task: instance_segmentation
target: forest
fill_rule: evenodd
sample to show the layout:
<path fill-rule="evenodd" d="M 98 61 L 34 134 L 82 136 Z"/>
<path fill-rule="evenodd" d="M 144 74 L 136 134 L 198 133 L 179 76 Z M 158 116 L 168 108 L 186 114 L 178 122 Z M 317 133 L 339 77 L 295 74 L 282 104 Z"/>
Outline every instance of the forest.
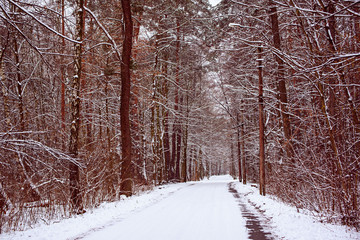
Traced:
<path fill-rule="evenodd" d="M 223 0 L 214 7 L 206 0 L 92 0 L 0 0 L 0 78 L 1 82 L 0 105 L 0 233 L 24 229 L 41 221 L 67 218 L 98 206 L 102 203 L 119 200 L 123 195 L 130 196 L 158 185 L 180 182 L 197 181 L 212 175 L 229 174 L 245 184 L 257 184 L 261 195 L 270 194 L 299 209 L 307 209 L 317 214 L 323 221 L 339 223 L 360 229 L 360 0 Z"/>

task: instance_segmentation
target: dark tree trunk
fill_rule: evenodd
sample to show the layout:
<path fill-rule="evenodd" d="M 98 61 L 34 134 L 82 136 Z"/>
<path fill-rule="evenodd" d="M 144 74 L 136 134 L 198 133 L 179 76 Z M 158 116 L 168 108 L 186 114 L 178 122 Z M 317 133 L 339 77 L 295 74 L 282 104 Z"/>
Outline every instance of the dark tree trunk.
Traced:
<path fill-rule="evenodd" d="M 176 116 L 180 110 L 179 106 L 180 104 L 178 87 L 176 87 L 175 92 L 174 110 L 176 115 L 175 116 L 173 127 L 172 144 L 172 167 L 173 169 L 171 173 L 172 177 L 172 179 L 180 180 L 180 161 L 181 139 L 181 129 L 180 122 L 177 116 Z M 179 20 L 177 20 L 177 30 L 176 53 L 176 83 L 179 87 L 180 79 L 180 75 L 179 77 L 180 71 L 180 27 Z"/>
<path fill-rule="evenodd" d="M 167 182 L 169 180 L 169 176 L 171 164 L 170 165 L 171 160 L 170 151 L 170 144 L 168 120 L 168 111 L 166 108 L 164 111 L 163 127 L 164 125 L 164 135 L 163 139 L 164 149 L 165 169 L 165 178 Z"/>
<path fill-rule="evenodd" d="M 242 155 L 241 151 L 241 147 L 240 132 L 240 127 L 239 114 L 238 112 L 236 117 L 237 119 L 237 127 L 236 125 L 237 131 L 237 153 L 238 161 L 239 177 L 239 181 L 242 182 L 243 178 L 243 174 L 241 160 Z"/>
<path fill-rule="evenodd" d="M 125 27 L 125 35 L 123 45 L 122 57 L 121 66 L 121 105 L 120 110 L 121 132 L 122 161 L 121 170 L 121 184 L 120 186 L 121 194 L 125 194 L 127 196 L 131 196 L 133 188 L 133 172 L 132 155 L 131 151 L 132 147 L 130 127 L 129 111 L 130 109 L 130 88 L 131 82 L 130 75 L 131 55 L 132 47 L 133 25 L 132 19 L 131 12 L 130 0 L 122 0 L 121 2 L 123 11 L 123 15 Z"/>
<path fill-rule="evenodd" d="M 259 171 L 260 187 L 259 187 L 261 196 L 262 194 L 264 197 L 266 193 L 265 188 L 265 140 L 264 127 L 265 129 L 264 122 L 264 107 L 263 94 L 263 90 L 262 61 L 262 49 L 260 46 L 258 49 L 259 56 L 258 59 L 258 63 L 259 85 L 259 148 L 260 146 L 259 155 Z"/>
<path fill-rule="evenodd" d="M 230 174 L 234 179 L 237 177 L 235 166 L 235 162 L 236 162 L 234 154 L 234 142 L 233 135 L 231 135 L 230 138 L 230 153 L 231 155 L 230 160 L 231 158 Z"/>
<path fill-rule="evenodd" d="M 188 180 L 187 167 L 187 157 L 188 139 L 188 127 L 186 124 L 185 129 L 185 131 L 183 139 L 183 145 L 184 143 L 183 152 L 182 169 L 181 168 L 182 174 L 182 182 L 186 182 Z"/>
<path fill-rule="evenodd" d="M 63 57 L 61 57 L 61 128 L 63 132 L 64 134 L 66 130 L 65 119 L 65 70 Z M 65 7 L 64 0 L 61 0 L 61 20 L 62 18 L 61 25 L 61 31 L 62 35 L 65 35 Z M 65 51 L 65 40 L 66 39 L 62 38 L 62 48 L 61 50 L 63 54 Z M 62 139 L 63 143 L 63 147 L 65 148 L 66 144 L 64 139 Z"/>
<path fill-rule="evenodd" d="M 290 121 L 287 104 L 288 106 L 287 92 L 286 85 L 284 77 L 284 63 L 282 59 L 275 53 L 275 59 L 278 66 L 277 77 L 276 81 L 278 86 L 278 96 L 280 103 L 280 108 L 282 120 L 282 125 L 285 138 L 285 148 L 288 158 L 292 159 L 293 154 L 292 143 L 291 139 L 292 137 Z M 269 0 L 270 14 L 271 24 L 271 28 L 273 36 L 273 43 L 276 50 L 281 51 L 281 39 L 279 29 L 279 25 L 278 18 L 277 9 L 273 0 Z"/>
<path fill-rule="evenodd" d="M 181 163 L 180 165 L 181 159 L 181 149 L 182 135 L 180 123 L 179 123 L 177 127 L 177 130 L 176 135 L 177 139 L 176 144 L 177 142 L 176 149 L 176 168 L 175 179 L 179 181 L 181 180 L 180 171 Z"/>
<path fill-rule="evenodd" d="M 80 121 L 80 82 L 82 70 L 82 43 L 75 43 L 75 51 L 74 68 L 75 70 L 73 80 L 71 86 L 72 92 L 70 101 L 71 121 L 70 134 L 69 149 L 69 153 L 75 160 L 78 156 L 79 143 Z M 69 170 L 70 170 L 69 180 L 70 182 L 70 195 L 72 207 L 72 211 L 78 214 L 83 213 L 82 200 L 80 189 L 80 172 L 79 165 L 72 162 L 70 162 Z M 84 21 L 83 15 L 84 11 L 84 0 L 77 0 L 76 25 L 76 40 L 83 41 Z"/>
<path fill-rule="evenodd" d="M 189 96 L 190 95 L 186 94 L 186 117 L 184 129 L 183 140 L 183 154 L 182 159 L 183 157 L 182 164 L 182 181 L 185 182 L 188 180 L 187 163 L 188 159 L 187 155 L 188 147 L 188 136 L 189 118 L 189 110 L 190 112 L 189 105 Z"/>
<path fill-rule="evenodd" d="M 172 135 L 171 158 L 169 171 L 168 176 L 169 176 L 169 180 L 171 181 L 175 179 L 175 172 L 176 154 L 176 122 L 173 123 Z M 176 121 L 176 120 L 177 119 L 173 120 Z"/>
<path fill-rule="evenodd" d="M 165 175 L 164 177 L 166 181 L 169 181 L 169 174 L 171 170 L 171 161 L 170 146 L 169 125 L 168 118 L 169 120 L 169 116 L 168 105 L 167 108 L 163 107 L 162 113 L 163 117 L 163 126 L 164 130 L 163 143 L 164 152 L 165 170 Z M 167 59 L 168 61 L 168 56 L 166 53 L 165 58 L 165 60 L 162 66 L 162 71 L 165 76 L 163 83 L 163 92 L 164 97 L 166 100 L 166 104 L 167 106 L 168 93 L 169 89 L 167 80 L 168 66 Z"/>
<path fill-rule="evenodd" d="M 243 184 L 247 184 L 246 164 L 245 147 L 245 138 L 244 121 L 244 115 L 242 111 L 241 122 L 241 143 L 242 155 L 241 166 L 242 172 L 242 178 Z"/>

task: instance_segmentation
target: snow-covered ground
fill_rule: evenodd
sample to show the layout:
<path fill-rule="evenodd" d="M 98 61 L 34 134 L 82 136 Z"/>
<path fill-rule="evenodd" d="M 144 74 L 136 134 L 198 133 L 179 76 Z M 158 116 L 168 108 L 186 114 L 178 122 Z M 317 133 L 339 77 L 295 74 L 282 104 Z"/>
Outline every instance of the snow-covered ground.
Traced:
<path fill-rule="evenodd" d="M 41 239 L 49 240 L 76 239 L 121 239 L 134 240 L 138 239 L 161 240 L 199 240 L 204 239 L 209 240 L 248 239 L 249 233 L 246 227 L 246 220 L 242 215 L 237 199 L 229 192 L 229 182 L 238 191 L 242 201 L 264 224 L 266 231 L 271 233 L 274 239 L 304 239 L 308 240 L 317 239 L 331 240 L 340 239 L 360 239 L 360 233 L 348 230 L 346 227 L 320 223 L 310 216 L 302 213 L 298 213 L 296 209 L 267 197 L 259 196 L 257 189 L 232 180 L 231 176 L 213 176 L 209 180 L 167 185 L 158 187 L 154 190 L 113 203 L 107 203 L 94 210 L 78 216 L 48 225 L 40 225 L 33 229 L 0 235 L 0 239 L 6 240 Z"/>
<path fill-rule="evenodd" d="M 240 195 L 244 195 L 244 201 L 248 202 L 252 210 L 260 215 L 260 220 L 261 218 L 267 223 L 266 230 L 272 232 L 276 239 L 299 240 L 345 240 L 356 239 L 360 240 L 360 233 L 345 226 L 319 222 L 310 212 L 304 211 L 303 213 L 299 213 L 296 208 L 287 205 L 279 201 L 274 200 L 275 198 L 268 196 L 264 197 L 259 194 L 257 188 L 252 187 L 249 185 L 244 185 L 238 182 L 236 184 L 236 188 Z"/>

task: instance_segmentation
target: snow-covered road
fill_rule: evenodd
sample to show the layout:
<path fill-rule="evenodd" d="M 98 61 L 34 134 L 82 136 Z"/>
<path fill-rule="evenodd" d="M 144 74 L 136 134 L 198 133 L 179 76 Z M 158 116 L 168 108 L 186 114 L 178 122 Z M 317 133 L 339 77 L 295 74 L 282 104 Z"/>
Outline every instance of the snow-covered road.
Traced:
<path fill-rule="evenodd" d="M 228 186 L 229 178 L 213 178 L 212 181 L 193 183 L 173 193 L 168 197 L 159 202 L 140 211 L 135 213 L 128 217 L 100 230 L 93 232 L 89 232 L 80 239 L 91 240 L 105 239 L 110 240 L 124 239 L 139 240 L 149 239 L 164 240 L 174 240 L 205 239 L 210 240 L 243 239 L 247 239 L 248 234 L 245 226 L 246 222 L 242 216 L 240 209 L 233 196 L 228 190 Z"/>
<path fill-rule="evenodd" d="M 347 240 L 360 239 L 360 233 L 344 226 L 320 223 L 318 217 L 314 217 L 314 213 L 306 210 L 300 210 L 285 204 L 271 196 L 262 197 L 258 193 L 258 189 L 235 181 L 228 176 L 214 176 L 209 179 L 198 182 L 171 184 L 156 187 L 152 190 L 115 202 L 105 203 L 94 209 L 89 209 L 85 214 L 67 219 L 39 224 L 30 229 L 0 235 L 0 240 L 96 240 L 100 239 L 113 240 L 123 239 L 132 240 L 232 240 L 261 239 L 312 240 Z"/>

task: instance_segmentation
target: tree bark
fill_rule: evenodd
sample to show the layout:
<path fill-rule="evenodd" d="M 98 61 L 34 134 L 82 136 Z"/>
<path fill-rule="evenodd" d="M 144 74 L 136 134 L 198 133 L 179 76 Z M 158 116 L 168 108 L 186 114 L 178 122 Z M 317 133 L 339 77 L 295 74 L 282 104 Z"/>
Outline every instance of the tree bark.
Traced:
<path fill-rule="evenodd" d="M 244 121 L 244 115 L 242 111 L 241 122 L 241 141 L 242 157 L 241 162 L 242 176 L 243 184 L 247 184 L 246 164 L 245 147 L 245 138 Z"/>
<path fill-rule="evenodd" d="M 190 113 L 189 104 L 189 96 L 187 92 L 186 94 L 186 117 L 184 129 L 183 144 L 183 154 L 182 159 L 183 157 L 182 164 L 182 182 L 186 182 L 188 180 L 187 163 L 188 159 L 187 155 L 188 147 L 188 136 L 189 118 L 189 111 Z"/>
<path fill-rule="evenodd" d="M 293 161 L 292 135 L 291 130 L 290 121 L 287 104 L 288 106 L 287 92 L 286 85 L 284 77 L 284 63 L 282 59 L 275 52 L 275 59 L 277 63 L 278 67 L 277 74 L 277 78 L 276 80 L 278 88 L 278 98 L 280 102 L 280 108 L 282 120 L 282 125 L 285 138 L 286 142 L 285 145 L 285 149 L 288 157 Z M 273 42 L 275 50 L 281 51 L 281 39 L 280 35 L 278 17 L 277 13 L 277 9 L 273 0 L 269 0 L 269 7 L 271 23 L 271 28 L 273 36 Z"/>
<path fill-rule="evenodd" d="M 181 139 L 181 128 L 179 119 L 177 115 L 180 110 L 179 106 L 181 101 L 179 99 L 179 91 L 177 86 L 175 90 L 174 110 L 176 115 L 174 121 L 173 125 L 172 146 L 172 165 L 173 169 L 171 175 L 172 175 L 172 179 L 180 180 L 180 161 Z M 176 52 L 176 84 L 179 85 L 180 81 L 180 75 L 179 77 L 180 71 L 180 27 L 179 20 L 177 20 L 177 29 Z"/>
<path fill-rule="evenodd" d="M 262 67 L 263 69 L 262 62 L 262 48 L 258 46 L 258 66 L 259 88 L 259 140 L 259 173 L 260 185 L 259 189 L 261 195 L 265 196 L 266 192 L 265 185 L 265 140 L 264 127 L 265 129 L 264 122 L 264 111 L 263 90 L 263 78 Z"/>
<path fill-rule="evenodd" d="M 25 116 L 24 112 L 23 93 L 22 80 L 20 66 L 21 65 L 19 53 L 19 49 L 18 44 L 16 39 L 14 39 L 15 60 L 16 66 L 17 89 L 18 97 L 19 101 L 18 104 L 18 108 L 20 120 L 20 132 L 24 132 L 25 130 Z"/>
<path fill-rule="evenodd" d="M 181 178 L 182 176 L 182 182 L 187 182 L 188 178 L 187 170 L 187 158 L 188 140 L 188 126 L 186 123 L 185 128 L 185 130 L 183 138 L 183 143 L 184 145 L 183 150 L 183 154 L 182 159 L 183 157 L 182 163 L 182 167 L 181 172 L 182 170 Z"/>
<path fill-rule="evenodd" d="M 71 119 L 70 134 L 69 149 L 69 153 L 75 160 L 78 156 L 79 144 L 80 122 L 80 85 L 82 70 L 82 43 L 75 43 L 74 76 L 71 85 L 71 90 L 72 90 L 70 102 Z M 78 165 L 73 162 L 70 162 L 69 167 L 70 173 L 69 177 L 70 185 L 70 200 L 72 207 L 72 211 L 77 214 L 80 214 L 84 212 L 82 204 L 82 198 L 80 188 L 80 169 Z M 76 0 L 76 39 L 81 42 L 84 36 L 84 0 Z"/>
<path fill-rule="evenodd" d="M 61 57 L 61 62 L 60 60 L 61 66 L 61 128 L 63 132 L 64 134 L 66 130 L 65 119 L 65 70 L 63 57 Z M 64 0 L 61 0 L 61 29 L 62 35 L 65 35 L 65 7 Z M 62 46 L 61 50 L 64 55 L 65 49 L 65 40 L 66 39 L 62 38 Z M 64 139 L 62 139 L 63 141 L 63 147 L 66 146 Z"/>
<path fill-rule="evenodd" d="M 169 181 L 169 174 L 171 170 L 171 165 L 170 146 L 169 127 L 168 119 L 169 115 L 169 112 L 167 108 L 163 108 L 163 122 L 164 132 L 163 141 L 165 168 L 165 176 L 166 181 Z M 168 98 L 168 86 L 167 81 L 168 80 L 164 79 L 164 97 L 167 102 Z M 167 75 L 167 66 L 166 60 L 165 63 L 163 74 Z M 167 56 L 166 59 L 164 59 L 167 60 Z"/>
<path fill-rule="evenodd" d="M 241 160 L 242 155 L 241 148 L 240 131 L 240 127 L 239 114 L 238 112 L 236 116 L 237 122 L 237 127 L 236 125 L 237 131 L 237 153 L 238 161 L 239 177 L 239 181 L 242 182 L 243 178 L 243 174 Z"/>
<path fill-rule="evenodd" d="M 2 84 L 3 102 L 4 113 L 5 115 L 4 117 L 7 129 L 5 130 L 7 131 L 11 129 L 11 124 L 10 115 L 8 107 L 8 100 L 7 91 L 5 87 L 5 75 L 4 71 L 3 58 L 6 47 L 6 46 L 1 49 L 0 50 L 0 83 Z M 2 186 L 1 181 L 0 184 L 0 235 L 2 232 L 3 215 L 6 213 L 7 207 L 10 211 L 12 209 L 13 205 L 10 200 L 6 192 Z"/>
<path fill-rule="evenodd" d="M 121 0 L 125 29 L 124 33 L 125 35 L 123 43 L 122 57 L 121 64 L 121 104 L 120 111 L 121 133 L 122 162 L 121 167 L 121 183 L 120 187 L 121 193 L 127 196 L 131 196 L 133 192 L 133 175 L 132 152 L 132 146 L 129 115 L 130 109 L 130 94 L 131 80 L 130 75 L 131 55 L 132 47 L 133 25 L 132 19 L 131 12 L 130 0 Z"/>
<path fill-rule="evenodd" d="M 5 114 L 4 118 L 5 118 L 6 127 L 9 128 L 6 130 L 10 130 L 12 127 L 11 119 L 10 117 L 10 113 L 8 105 L 8 94 L 7 90 L 5 86 L 6 86 L 5 72 L 4 68 L 3 59 L 8 42 L 8 38 L 5 46 L 1 49 L 0 60 L 0 82 L 2 86 L 3 102 L 4 114 Z"/>
<path fill-rule="evenodd" d="M 230 171 L 230 175 L 235 179 L 237 175 L 236 172 L 235 165 L 236 159 L 235 161 L 234 150 L 235 152 L 234 147 L 234 139 L 232 134 L 231 133 L 230 140 L 230 153 L 231 157 L 230 158 L 231 162 Z M 240 179 L 239 180 L 240 182 Z"/>

